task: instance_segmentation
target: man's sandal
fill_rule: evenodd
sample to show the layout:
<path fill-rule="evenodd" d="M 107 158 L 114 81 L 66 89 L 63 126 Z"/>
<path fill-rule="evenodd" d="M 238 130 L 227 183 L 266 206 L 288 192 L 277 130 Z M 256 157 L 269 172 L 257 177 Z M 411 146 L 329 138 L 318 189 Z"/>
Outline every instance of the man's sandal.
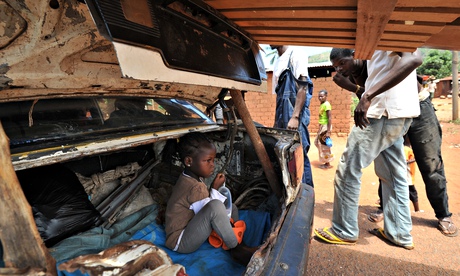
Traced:
<path fill-rule="evenodd" d="M 340 238 L 333 234 L 331 230 L 326 227 L 322 229 L 320 228 L 315 229 L 314 232 L 316 236 L 317 237 L 323 241 L 328 243 L 335 244 L 348 245 L 352 245 L 356 244 L 356 241 L 352 240 L 348 240 Z"/>
<path fill-rule="evenodd" d="M 458 230 L 457 226 L 453 223 L 451 217 L 444 217 L 446 218 L 439 219 L 438 222 L 438 228 L 441 232 L 443 234 L 446 236 L 450 237 L 454 237 L 458 235 Z"/>
<path fill-rule="evenodd" d="M 406 245 L 398 244 L 390 240 L 385 234 L 384 229 L 380 228 L 373 228 L 375 229 L 370 229 L 368 230 L 369 232 L 370 233 L 385 241 L 408 250 L 411 250 L 415 248 L 414 244 L 413 243 L 410 245 Z"/>
<path fill-rule="evenodd" d="M 379 209 L 378 211 L 370 213 L 368 216 L 368 220 L 375 223 L 381 222 L 384 218 L 383 211 Z"/>

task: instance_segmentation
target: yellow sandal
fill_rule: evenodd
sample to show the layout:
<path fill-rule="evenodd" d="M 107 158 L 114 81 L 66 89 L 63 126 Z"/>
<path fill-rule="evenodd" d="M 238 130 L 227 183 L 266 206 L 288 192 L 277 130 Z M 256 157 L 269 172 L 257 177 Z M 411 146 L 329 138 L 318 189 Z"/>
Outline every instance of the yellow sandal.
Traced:
<path fill-rule="evenodd" d="M 356 241 L 350 240 L 342 239 L 333 234 L 329 229 L 329 228 L 326 227 L 322 229 L 318 228 L 314 230 L 315 235 L 322 240 L 328 243 L 335 244 L 348 245 L 352 245 L 356 244 Z"/>

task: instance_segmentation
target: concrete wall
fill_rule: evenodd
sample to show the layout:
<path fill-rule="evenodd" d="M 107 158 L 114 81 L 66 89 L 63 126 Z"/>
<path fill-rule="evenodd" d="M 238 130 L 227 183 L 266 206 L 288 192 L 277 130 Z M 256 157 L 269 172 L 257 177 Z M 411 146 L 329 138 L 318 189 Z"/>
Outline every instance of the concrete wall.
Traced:
<path fill-rule="evenodd" d="M 327 78 L 322 78 L 312 79 L 314 85 L 313 96 L 310 106 L 311 116 L 309 131 L 312 136 L 316 136 L 318 129 L 319 105 L 318 92 L 323 89 L 328 90 L 328 100 L 332 106 L 332 120 L 333 134 L 336 134 L 340 136 L 347 136 L 350 131 L 351 111 L 352 93 L 342 89 L 335 84 L 332 80 L 332 76 Z M 274 117 L 276 102 L 276 94 L 272 94 L 271 87 L 272 75 L 270 71 L 268 74 L 268 93 L 250 92 L 245 93 L 245 100 L 250 113 L 253 120 L 268 127 L 272 127 L 274 122 Z"/>

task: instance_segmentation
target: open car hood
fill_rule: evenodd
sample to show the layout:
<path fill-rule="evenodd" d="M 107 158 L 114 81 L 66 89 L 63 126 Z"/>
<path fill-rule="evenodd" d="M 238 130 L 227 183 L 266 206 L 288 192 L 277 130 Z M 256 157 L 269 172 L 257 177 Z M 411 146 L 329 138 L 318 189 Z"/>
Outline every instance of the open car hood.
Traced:
<path fill-rule="evenodd" d="M 205 104 L 213 103 L 223 88 L 253 91 L 266 91 L 265 73 L 256 42 L 281 45 L 324 46 L 354 48 L 356 58 L 369 59 L 376 49 L 403 51 L 412 51 L 419 47 L 459 50 L 460 28 L 460 9 L 456 0 L 436 0 L 428 1 L 406 0 L 373 1 L 361 0 L 308 1 L 176 0 L 138 0 L 134 1 L 110 0 L 57 0 L 45 1 L 23 0 L 0 0 L 0 101 L 49 97 L 59 97 L 77 95 L 154 95 L 187 99 Z"/>
<path fill-rule="evenodd" d="M 266 76 L 262 60 L 258 53 L 258 45 L 248 36 L 218 15 L 208 15 L 208 24 L 212 20 L 219 23 L 214 31 L 190 17 L 185 16 L 186 6 L 175 7 L 184 11 L 180 13 L 161 4 L 149 8 L 157 7 L 154 23 L 153 31 L 138 22 L 122 21 L 118 16 L 128 13 L 130 19 L 137 18 L 135 14 L 139 9 L 121 11 L 120 2 L 114 1 L 89 2 L 87 4 L 72 0 L 64 1 L 24 1 L 0 0 L 0 29 L 4 27 L 4 34 L 0 39 L 0 102 L 5 101 L 46 98 L 85 96 L 123 96 L 130 95 L 163 97 L 185 99 L 207 105 L 215 102 L 223 88 L 256 91 L 266 91 Z M 100 6 L 109 6 L 108 13 L 102 15 Z M 116 31 L 125 38 L 114 38 Z M 117 28 L 108 30 L 108 26 Z"/>

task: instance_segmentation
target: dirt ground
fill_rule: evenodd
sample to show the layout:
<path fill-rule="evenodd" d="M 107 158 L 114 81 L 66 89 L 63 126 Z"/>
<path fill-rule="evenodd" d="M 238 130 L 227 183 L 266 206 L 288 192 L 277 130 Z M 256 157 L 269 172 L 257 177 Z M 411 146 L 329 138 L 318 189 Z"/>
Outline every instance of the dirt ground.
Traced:
<path fill-rule="evenodd" d="M 418 191 L 420 207 L 424 212 L 412 213 L 413 231 L 415 249 L 410 251 L 399 247 L 393 246 L 368 233 L 366 230 L 377 227 L 383 227 L 383 222 L 375 224 L 367 220 L 367 214 L 376 209 L 378 180 L 371 165 L 363 171 L 360 199 L 359 216 L 360 237 L 357 244 L 352 246 L 326 244 L 313 239 L 310 248 L 308 271 L 307 275 L 460 275 L 460 235 L 456 237 L 446 237 L 436 228 L 437 222 L 433 210 L 428 201 L 421 176 L 417 172 L 415 185 Z M 443 131 L 442 153 L 448 182 L 447 187 L 449 198 L 449 208 L 456 226 L 460 226 L 460 186 L 458 182 L 460 178 L 460 170 L 457 165 L 457 158 L 460 158 L 460 124 L 448 123 L 452 116 L 452 99 L 438 99 L 433 100 Z M 337 163 L 345 146 L 346 137 L 333 136 L 335 160 L 331 163 L 334 168 L 326 170 L 318 168 L 318 151 L 314 145 L 308 154 L 312 164 L 316 198 L 314 224 L 314 228 L 331 226 L 333 194 L 333 180 Z"/>

